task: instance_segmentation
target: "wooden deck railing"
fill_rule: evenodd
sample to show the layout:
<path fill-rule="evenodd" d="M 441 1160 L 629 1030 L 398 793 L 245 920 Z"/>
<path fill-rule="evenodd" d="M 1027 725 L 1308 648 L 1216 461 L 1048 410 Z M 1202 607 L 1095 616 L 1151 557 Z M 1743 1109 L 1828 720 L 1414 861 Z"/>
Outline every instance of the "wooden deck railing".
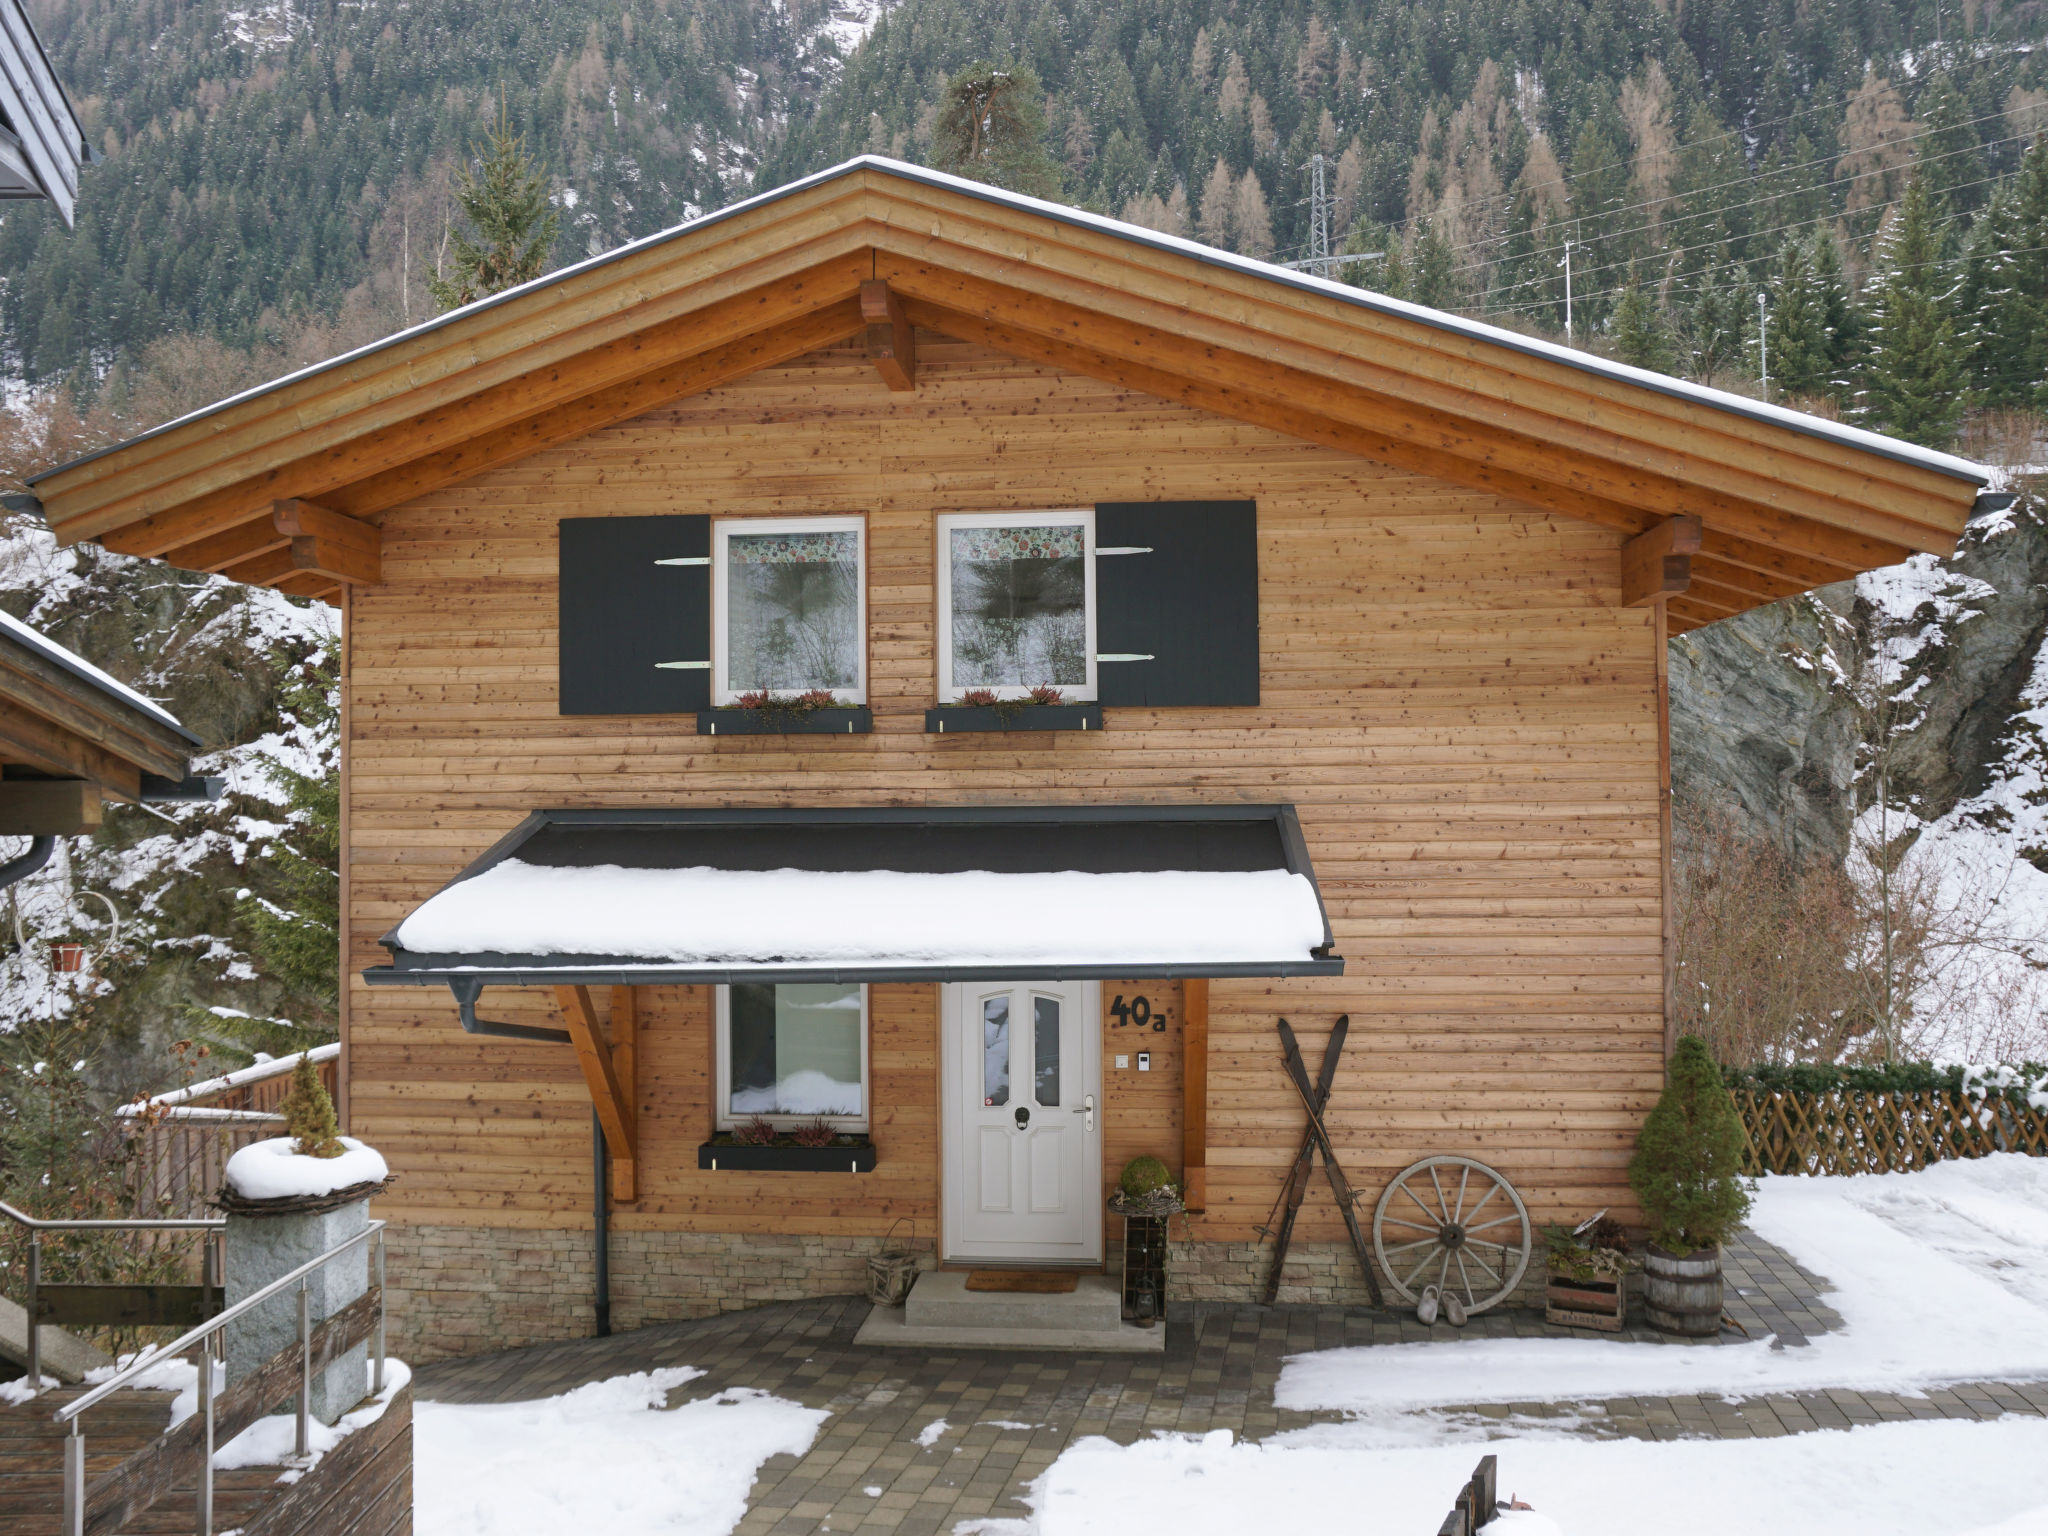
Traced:
<path fill-rule="evenodd" d="M 1981 1157 L 2000 1150 L 2048 1156 L 2048 1113 L 1999 1095 L 1978 1096 L 1958 1091 L 1876 1091 L 1843 1089 L 1809 1092 L 1731 1088 L 1747 1137 L 1743 1172 L 1826 1175 L 1913 1171 L 1944 1159 Z"/>
<path fill-rule="evenodd" d="M 299 1057 L 294 1054 L 167 1093 L 119 1110 L 131 1138 L 130 1187 L 137 1215 L 210 1216 L 228 1160 L 244 1145 L 281 1134 L 283 1121 L 278 1112 Z M 316 1047 L 310 1052 L 329 1094 L 335 1093 L 339 1045 Z"/>

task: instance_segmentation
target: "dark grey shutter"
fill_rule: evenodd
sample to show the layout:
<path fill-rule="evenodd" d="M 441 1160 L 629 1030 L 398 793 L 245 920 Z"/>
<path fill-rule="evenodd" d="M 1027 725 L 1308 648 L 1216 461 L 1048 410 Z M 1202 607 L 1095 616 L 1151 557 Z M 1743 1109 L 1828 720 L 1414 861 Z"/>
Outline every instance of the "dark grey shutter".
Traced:
<path fill-rule="evenodd" d="M 560 714 L 677 714 L 709 708 L 710 701 L 710 518 L 702 515 L 568 518 L 559 523 Z M 699 663 L 680 668 L 663 663 Z"/>
<path fill-rule="evenodd" d="M 1256 506 L 1254 501 L 1099 504 L 1096 510 L 1097 655 L 1145 657 L 1149 660 L 1103 660 L 1098 663 L 1098 700 L 1106 706 L 1240 706 L 1260 703 Z M 1121 549 L 1147 553 L 1107 553 Z"/>

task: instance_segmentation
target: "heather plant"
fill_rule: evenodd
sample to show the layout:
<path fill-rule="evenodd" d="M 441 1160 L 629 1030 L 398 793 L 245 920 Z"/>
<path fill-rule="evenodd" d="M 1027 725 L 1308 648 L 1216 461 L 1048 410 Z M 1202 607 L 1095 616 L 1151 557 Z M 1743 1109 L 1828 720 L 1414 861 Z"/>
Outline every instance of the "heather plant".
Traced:
<path fill-rule="evenodd" d="M 1628 1174 L 1650 1227 L 1652 1241 L 1664 1250 L 1681 1254 L 1719 1247 L 1739 1225 L 1750 1208 L 1750 1191 L 1740 1176 L 1743 1136 L 1739 1115 L 1705 1040 L 1692 1034 L 1681 1038 L 1669 1063 L 1665 1090 L 1643 1125 Z"/>

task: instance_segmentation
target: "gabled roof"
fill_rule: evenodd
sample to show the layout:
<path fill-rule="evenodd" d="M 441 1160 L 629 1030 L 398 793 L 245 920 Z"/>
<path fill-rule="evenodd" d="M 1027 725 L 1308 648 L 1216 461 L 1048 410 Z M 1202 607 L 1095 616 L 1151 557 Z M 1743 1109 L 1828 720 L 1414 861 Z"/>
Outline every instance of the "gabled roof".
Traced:
<path fill-rule="evenodd" d="M 0 0 L 0 199 L 49 199 L 68 228 L 74 223 L 80 170 L 91 156 L 83 130 L 21 0 Z"/>
<path fill-rule="evenodd" d="M 910 323 L 1634 534 L 1682 512 L 1705 522 L 1690 591 L 1670 603 L 1674 629 L 1689 627 L 1924 551 L 1948 553 L 1988 472 L 1952 457 L 1090 214 L 892 161 L 864 157 L 554 274 L 244 394 L 38 478 L 35 484 L 59 539 L 98 538 L 113 548 L 315 594 L 340 579 L 294 564 L 280 498 L 366 521 L 416 496 L 862 332 L 860 286 L 882 279 Z"/>

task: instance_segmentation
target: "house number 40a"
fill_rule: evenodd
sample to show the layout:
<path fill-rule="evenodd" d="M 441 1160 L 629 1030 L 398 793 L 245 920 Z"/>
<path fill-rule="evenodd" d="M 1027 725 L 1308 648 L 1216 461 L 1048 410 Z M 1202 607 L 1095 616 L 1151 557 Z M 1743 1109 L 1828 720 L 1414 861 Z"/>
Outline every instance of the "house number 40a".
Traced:
<path fill-rule="evenodd" d="M 1166 1016 L 1164 1012 L 1155 1013 L 1149 999 L 1143 995 L 1134 996 L 1127 1003 L 1123 995 L 1117 994 L 1108 1010 L 1115 1019 L 1115 1027 L 1135 1026 L 1142 1029 L 1148 1027 L 1155 1033 L 1164 1033 L 1166 1028 Z"/>

